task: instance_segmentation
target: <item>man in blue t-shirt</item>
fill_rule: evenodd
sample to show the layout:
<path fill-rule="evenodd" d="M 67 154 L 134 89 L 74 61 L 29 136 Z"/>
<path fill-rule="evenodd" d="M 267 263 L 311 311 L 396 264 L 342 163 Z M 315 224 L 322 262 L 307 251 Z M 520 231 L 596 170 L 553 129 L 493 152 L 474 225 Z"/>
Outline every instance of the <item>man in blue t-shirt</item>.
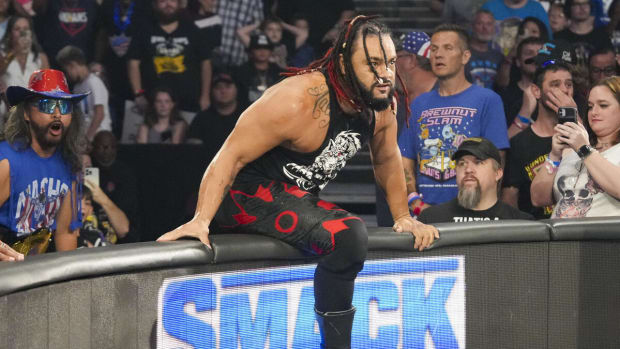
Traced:
<path fill-rule="evenodd" d="M 439 81 L 439 88 L 421 95 L 411 104 L 411 115 L 408 121 L 409 127 L 404 129 L 399 138 L 399 142 L 405 173 L 410 208 L 416 214 L 430 205 L 443 203 L 456 197 L 458 190 L 455 179 L 456 175 L 455 163 L 451 158 L 463 140 L 472 137 L 483 137 L 489 139 L 499 149 L 509 148 L 506 125 L 502 102 L 499 96 L 491 90 L 470 84 L 465 77 L 465 67 L 471 57 L 468 34 L 462 27 L 448 24 L 438 26 L 431 38 L 431 53 L 430 57 L 432 69 Z M 503 160 L 505 156 L 505 151 L 501 151 Z"/>
<path fill-rule="evenodd" d="M 47 69 L 34 72 L 30 78 L 28 87 L 10 86 L 5 93 L 12 108 L 8 114 L 0 146 L 0 261 L 21 261 L 25 255 L 45 252 L 52 234 L 56 251 L 71 250 L 77 248 L 77 234 L 73 232 L 81 225 L 77 191 L 77 175 L 82 167 L 78 150 L 82 116 L 74 104 L 89 94 L 70 94 L 64 74 L 58 70 Z"/>

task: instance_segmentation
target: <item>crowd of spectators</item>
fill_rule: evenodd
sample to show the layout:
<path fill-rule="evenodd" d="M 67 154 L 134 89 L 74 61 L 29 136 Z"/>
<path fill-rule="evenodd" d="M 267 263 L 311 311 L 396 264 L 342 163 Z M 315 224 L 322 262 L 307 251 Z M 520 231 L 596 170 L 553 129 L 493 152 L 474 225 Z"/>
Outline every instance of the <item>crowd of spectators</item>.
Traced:
<path fill-rule="evenodd" d="M 86 183 L 83 205 L 89 211 L 82 217 L 93 238 L 80 244 L 87 246 L 134 240 L 136 205 L 130 198 L 136 180 L 127 167 L 115 164 L 117 142 L 132 143 L 202 144 L 211 148 L 220 148 L 244 109 L 280 80 L 286 67 L 303 67 L 324 54 L 341 26 L 355 14 L 354 1 L 308 0 L 219 0 L 0 0 L 0 89 L 3 93 L 8 86 L 26 86 L 33 71 L 50 67 L 64 71 L 74 93 L 92 92 L 80 102 L 93 166 L 101 168 L 101 184 Z M 537 218 L 566 217 L 571 214 L 587 216 L 587 210 L 553 209 L 554 196 L 530 197 L 530 187 L 541 170 L 553 175 L 563 154 L 571 147 L 551 139 L 570 136 L 570 130 L 557 126 L 559 107 L 573 107 L 588 131 L 587 143 L 601 153 L 618 143 L 612 136 L 596 143 L 597 129 L 587 120 L 595 102 L 588 101 L 592 85 L 598 91 L 615 88 L 615 83 L 601 81 L 618 74 L 620 42 L 620 7 L 617 0 L 569 0 L 561 1 L 511 0 L 468 1 L 436 0 L 431 5 L 446 24 L 431 33 L 411 32 L 396 40 L 398 55 L 396 65 L 407 94 L 412 113 L 406 114 L 404 94 L 399 94 L 399 142 L 403 159 L 411 208 L 417 215 L 432 206 L 454 203 L 460 191 L 458 167 L 475 168 L 454 155 L 464 139 L 481 137 L 490 140 L 500 153 L 499 200 Z M 381 192 L 377 193 L 378 225 L 392 224 Z M 583 184 L 590 198 L 614 183 L 601 178 L 602 184 Z M 566 173 L 552 191 L 567 206 Z M 4 100 L 0 103 L 1 123 L 9 108 Z M 547 178 L 540 187 L 552 194 Z M 491 174 L 499 171 L 494 164 L 486 169 Z M 620 160 L 606 155 L 614 167 Z M 590 178 L 598 182 L 597 169 Z"/>
<path fill-rule="evenodd" d="M 617 1 L 577 0 L 557 1 L 515 0 L 490 0 L 486 2 L 445 0 L 432 2 L 432 9 L 440 14 L 445 24 L 438 27 L 427 40 L 430 44 L 430 56 L 418 51 L 420 40 L 411 45 L 411 37 L 419 37 L 417 31 L 404 35 L 399 46 L 397 65 L 405 86 L 415 91 L 426 84 L 425 80 L 418 86 L 408 83 L 416 74 L 407 68 L 413 56 L 418 63 L 430 58 L 430 71 L 439 80 L 430 92 L 411 96 L 410 128 L 398 134 L 411 210 L 425 222 L 452 221 L 467 221 L 462 210 L 467 209 L 470 220 L 512 218 L 515 214 L 500 215 L 492 211 L 497 199 L 484 207 L 484 187 L 474 204 L 460 197 L 467 187 L 460 178 L 476 179 L 479 192 L 482 181 L 492 176 L 499 177 L 497 192 L 501 201 L 536 219 L 617 215 L 616 202 L 619 198 L 613 191 L 611 177 L 619 175 L 620 158 L 613 155 L 620 131 L 620 113 L 612 112 L 618 105 L 617 77 L 619 57 L 617 34 L 620 12 L 616 14 Z M 476 139 L 480 137 L 490 141 L 501 153 L 502 172 L 488 165 L 489 155 L 479 156 L 473 151 L 467 155 L 477 159 L 474 166 L 461 167 L 463 156 L 454 157 L 464 139 Z M 382 193 L 377 192 L 377 221 L 380 226 L 390 226 L 391 220 L 383 206 Z M 601 167 L 614 174 L 609 178 L 601 176 Z M 576 119 L 561 119 L 564 114 L 575 115 Z M 608 127 L 604 133 L 601 127 L 604 122 Z M 599 126 L 596 133 L 592 124 Z"/>

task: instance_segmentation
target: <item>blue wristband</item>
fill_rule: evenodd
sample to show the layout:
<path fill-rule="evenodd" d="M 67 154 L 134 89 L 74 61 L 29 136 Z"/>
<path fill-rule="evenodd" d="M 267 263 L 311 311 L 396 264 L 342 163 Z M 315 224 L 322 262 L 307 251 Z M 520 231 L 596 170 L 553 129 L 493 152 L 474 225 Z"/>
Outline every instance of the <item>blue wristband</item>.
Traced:
<path fill-rule="evenodd" d="M 421 198 L 421 196 L 417 195 L 418 196 L 413 196 L 409 198 L 408 199 L 408 205 L 411 205 L 413 201 L 414 202 L 416 200 Z"/>
<path fill-rule="evenodd" d="M 532 120 L 523 116 L 519 114 L 517 116 L 522 123 L 526 124 L 530 124 Z"/>
<path fill-rule="evenodd" d="M 557 168 L 560 165 L 561 161 L 554 161 L 550 159 L 549 154 L 547 157 L 547 161 L 551 163 L 553 166 L 553 167 Z"/>

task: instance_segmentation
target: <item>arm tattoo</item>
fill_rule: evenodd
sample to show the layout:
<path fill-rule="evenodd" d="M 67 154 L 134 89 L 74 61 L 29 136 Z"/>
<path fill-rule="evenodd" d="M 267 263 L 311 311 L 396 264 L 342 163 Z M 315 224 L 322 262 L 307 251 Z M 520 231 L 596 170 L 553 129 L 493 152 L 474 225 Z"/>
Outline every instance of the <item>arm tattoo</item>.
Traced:
<path fill-rule="evenodd" d="M 308 93 L 312 96 L 316 98 L 312 112 L 312 118 L 316 119 L 327 117 L 320 121 L 320 128 L 326 127 L 329 123 L 329 108 L 330 102 L 328 86 L 324 84 L 319 86 L 310 88 L 308 89 Z"/>
<path fill-rule="evenodd" d="M 406 183 L 412 183 L 413 179 L 414 181 L 414 177 L 413 175 L 409 170 L 405 169 L 404 172 Z"/>

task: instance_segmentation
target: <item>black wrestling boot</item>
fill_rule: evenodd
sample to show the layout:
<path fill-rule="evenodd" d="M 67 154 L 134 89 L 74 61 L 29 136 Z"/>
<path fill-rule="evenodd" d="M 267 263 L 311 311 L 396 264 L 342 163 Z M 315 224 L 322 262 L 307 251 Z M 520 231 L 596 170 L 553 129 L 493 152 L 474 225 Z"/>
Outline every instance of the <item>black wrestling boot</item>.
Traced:
<path fill-rule="evenodd" d="M 351 349 L 351 334 L 354 316 L 356 309 L 352 305 L 351 309 L 337 312 L 320 312 L 315 307 L 316 318 L 318 322 L 321 336 L 321 349 Z"/>

